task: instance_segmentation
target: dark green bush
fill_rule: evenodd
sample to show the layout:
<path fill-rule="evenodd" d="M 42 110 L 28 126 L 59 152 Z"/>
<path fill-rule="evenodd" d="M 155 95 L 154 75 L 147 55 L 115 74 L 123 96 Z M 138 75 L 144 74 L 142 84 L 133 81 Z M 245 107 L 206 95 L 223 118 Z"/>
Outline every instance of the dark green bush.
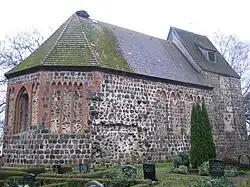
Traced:
<path fill-rule="evenodd" d="M 246 171 L 242 170 L 238 170 L 240 176 L 241 175 L 246 175 L 248 173 Z"/>
<path fill-rule="evenodd" d="M 123 173 L 125 177 L 134 178 L 138 177 L 137 176 L 137 170 L 134 166 L 130 165 L 126 165 L 122 167 Z"/>
<path fill-rule="evenodd" d="M 199 166 L 204 162 L 208 160 L 207 156 L 205 151 L 207 150 L 206 145 L 204 142 L 203 135 L 201 119 L 201 108 L 199 104 L 194 104 L 192 108 L 191 119 L 191 142 L 190 157 L 191 163 L 193 168 L 197 168 Z"/>
<path fill-rule="evenodd" d="M 193 105 L 191 116 L 191 144 L 190 157 L 191 163 L 193 168 L 197 168 L 197 167 L 202 165 L 205 162 L 212 158 L 216 158 L 216 152 L 215 145 L 213 139 L 212 132 L 212 128 L 209 119 L 206 107 L 204 103 L 202 103 L 202 107 L 201 109 L 200 104 L 196 103 L 198 104 Z"/>
<path fill-rule="evenodd" d="M 208 176 L 209 174 L 209 162 L 207 161 L 205 162 L 200 166 L 198 168 L 199 171 L 198 172 L 199 175 L 204 176 Z"/>
<path fill-rule="evenodd" d="M 5 180 L 9 178 L 9 177 L 18 176 L 22 176 L 22 177 L 26 174 L 28 173 L 21 171 L 14 171 L 4 170 L 0 170 L 0 180 Z"/>
<path fill-rule="evenodd" d="M 62 182 L 64 183 L 54 183 L 46 185 L 43 185 L 43 187 L 69 187 L 69 186 L 67 182 Z"/>
<path fill-rule="evenodd" d="M 212 128 L 208 115 L 207 109 L 206 108 L 205 103 L 202 103 L 201 117 L 201 121 L 203 125 L 202 124 L 203 128 L 201 130 L 203 131 L 202 136 L 203 139 L 204 137 L 204 142 L 206 146 L 204 146 L 206 154 L 209 159 L 216 158 L 216 150 L 214 140 L 213 142 Z"/>
<path fill-rule="evenodd" d="M 183 174 L 187 174 L 188 173 L 188 169 L 187 166 L 183 165 L 179 166 L 178 168 L 174 168 L 173 171 L 175 173 Z"/>
<path fill-rule="evenodd" d="M 110 183 L 106 185 L 109 187 L 125 187 L 130 186 L 136 184 L 134 181 L 135 181 L 136 177 L 136 175 L 130 175 L 132 176 L 124 175 L 122 171 L 116 170 L 111 171 L 112 175 L 109 176 L 110 182 Z"/>
<path fill-rule="evenodd" d="M 174 154 L 173 153 L 172 160 L 172 161 L 174 168 L 178 168 L 179 166 L 184 165 L 188 167 L 189 167 L 190 161 L 189 154 L 184 152 L 178 152 Z"/>
<path fill-rule="evenodd" d="M 172 159 L 173 167 L 176 168 L 178 168 L 181 164 L 182 166 L 182 158 L 177 154 L 179 153 L 175 153 L 172 155 Z"/>
<path fill-rule="evenodd" d="M 188 153 L 182 152 L 177 153 L 179 154 L 179 155 L 182 159 L 182 164 L 180 165 L 186 165 L 184 166 L 189 167 L 190 163 L 190 157 Z"/>

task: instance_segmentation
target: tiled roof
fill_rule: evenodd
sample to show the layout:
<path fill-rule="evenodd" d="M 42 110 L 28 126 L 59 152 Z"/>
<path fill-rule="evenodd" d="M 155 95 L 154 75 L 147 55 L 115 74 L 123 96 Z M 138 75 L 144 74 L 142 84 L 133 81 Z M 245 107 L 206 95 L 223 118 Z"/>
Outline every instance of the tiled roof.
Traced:
<path fill-rule="evenodd" d="M 196 73 L 187 60 L 171 42 L 161 39 L 106 23 L 96 21 L 73 14 L 57 31 L 49 38 L 31 55 L 8 73 L 20 71 L 31 67 L 38 66 L 98 66 L 132 72 L 145 75 L 200 85 L 206 85 L 202 78 Z"/>
<path fill-rule="evenodd" d="M 141 33 L 133 31 L 123 28 L 105 23 L 101 23 L 104 27 L 108 29 L 116 39 L 117 43 L 118 43 L 121 55 L 125 58 L 130 67 L 135 73 L 154 76 L 157 77 L 184 82 L 205 85 L 205 84 L 201 77 L 196 73 L 187 60 L 178 50 L 173 44 L 166 40 L 161 39 L 157 38 Z"/>
<path fill-rule="evenodd" d="M 173 27 L 170 29 L 173 29 L 178 35 L 182 41 L 185 47 L 195 60 L 204 70 L 229 76 L 233 77 L 240 78 L 239 76 L 228 63 L 211 42 L 206 36 L 201 35 L 187 31 Z M 199 49 L 198 46 L 214 51 L 215 51 L 216 57 L 216 63 L 210 62 L 206 59 Z"/>

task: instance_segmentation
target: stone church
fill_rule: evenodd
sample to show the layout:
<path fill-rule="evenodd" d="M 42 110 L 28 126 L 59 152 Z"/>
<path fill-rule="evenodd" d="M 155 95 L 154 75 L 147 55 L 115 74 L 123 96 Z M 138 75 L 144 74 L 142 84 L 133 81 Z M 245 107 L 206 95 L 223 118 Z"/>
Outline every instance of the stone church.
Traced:
<path fill-rule="evenodd" d="M 18 65 L 5 74 L 8 80 L 6 112 L 4 132 L 4 157 L 6 166 L 65 164 L 75 164 L 81 162 L 89 162 L 93 164 L 132 163 L 140 163 L 144 161 L 157 161 L 169 159 L 175 151 L 189 151 L 191 107 L 193 103 L 200 102 L 206 103 L 213 128 L 213 134 L 217 149 L 218 157 L 246 151 L 246 130 L 240 82 L 240 78 L 207 37 L 177 28 L 171 27 L 166 39 L 161 39 L 124 28 L 91 19 L 86 11 L 78 11 L 69 18 L 33 53 Z"/>

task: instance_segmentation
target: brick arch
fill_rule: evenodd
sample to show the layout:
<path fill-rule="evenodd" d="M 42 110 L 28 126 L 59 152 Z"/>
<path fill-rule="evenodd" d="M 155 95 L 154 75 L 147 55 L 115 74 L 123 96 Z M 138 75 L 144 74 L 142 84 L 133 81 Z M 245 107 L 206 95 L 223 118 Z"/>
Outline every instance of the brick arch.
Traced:
<path fill-rule="evenodd" d="M 201 101 L 200 96 L 197 96 L 197 102 L 200 103 Z"/>
<path fill-rule="evenodd" d="M 55 85 L 56 87 L 56 82 L 54 80 L 51 85 L 54 87 Z"/>
<path fill-rule="evenodd" d="M 36 83 L 32 83 L 32 89 L 33 91 L 36 86 Z"/>
<path fill-rule="evenodd" d="M 178 92 L 176 95 L 176 99 L 179 100 L 181 99 L 181 96 Z"/>
<path fill-rule="evenodd" d="M 193 95 L 190 95 L 190 100 L 191 102 L 194 101 Z"/>
<path fill-rule="evenodd" d="M 73 85 L 76 89 L 78 86 L 77 81 L 76 83 L 75 81 Z"/>
<path fill-rule="evenodd" d="M 21 87 L 17 95 L 15 102 L 15 118 L 13 132 L 14 130 L 13 134 L 17 134 L 24 131 L 27 131 L 29 127 L 30 111 L 30 103 L 31 105 L 30 98 L 31 98 L 30 94 L 25 86 L 24 86 L 22 87 Z"/>
<path fill-rule="evenodd" d="M 202 103 L 205 103 L 205 100 L 203 96 L 201 99 Z"/>
<path fill-rule="evenodd" d="M 174 92 L 171 92 L 170 97 L 170 98 L 175 99 L 176 99 L 176 96 Z"/>
<path fill-rule="evenodd" d="M 35 87 L 36 91 L 40 85 L 40 83 L 38 82 Z"/>

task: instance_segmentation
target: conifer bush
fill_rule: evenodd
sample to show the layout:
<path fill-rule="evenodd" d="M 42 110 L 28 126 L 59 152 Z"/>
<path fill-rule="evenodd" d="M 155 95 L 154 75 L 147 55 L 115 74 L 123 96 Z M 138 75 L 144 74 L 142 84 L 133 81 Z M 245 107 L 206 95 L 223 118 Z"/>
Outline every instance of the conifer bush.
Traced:
<path fill-rule="evenodd" d="M 216 158 L 215 145 L 213 139 L 212 132 L 212 128 L 209 119 L 206 107 L 204 103 L 203 102 L 202 107 L 198 103 L 193 105 L 192 109 L 191 118 L 191 139 L 190 144 L 191 142 L 190 159 L 193 168 L 198 168 L 196 167 L 200 166 L 211 158 Z"/>
<path fill-rule="evenodd" d="M 205 104 L 206 103 L 202 103 L 202 114 L 203 122 L 204 130 L 203 128 L 204 133 L 204 137 L 207 149 L 207 154 L 209 159 L 216 158 L 216 150 L 215 145 L 213 139 L 211 123 L 210 123 L 207 110 Z"/>

